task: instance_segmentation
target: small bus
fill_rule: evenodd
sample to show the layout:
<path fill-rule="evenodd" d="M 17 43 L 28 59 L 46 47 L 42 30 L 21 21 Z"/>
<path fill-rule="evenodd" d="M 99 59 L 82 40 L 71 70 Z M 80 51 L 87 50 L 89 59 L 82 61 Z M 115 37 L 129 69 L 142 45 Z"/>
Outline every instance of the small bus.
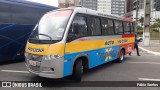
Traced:
<path fill-rule="evenodd" d="M 133 24 L 132 19 L 120 17 L 112 15 L 104 14 L 100 12 L 78 6 L 79 7 L 73 7 L 54 10 L 47 13 L 43 16 L 35 27 L 29 38 L 26 46 L 25 53 L 26 66 L 29 72 L 38 75 L 42 77 L 53 78 L 61 78 L 72 75 L 76 81 L 80 81 L 84 70 L 93 68 L 114 60 L 118 62 L 122 62 L 124 60 L 124 56 L 130 53 L 134 50 L 134 46 L 135 38 Z"/>

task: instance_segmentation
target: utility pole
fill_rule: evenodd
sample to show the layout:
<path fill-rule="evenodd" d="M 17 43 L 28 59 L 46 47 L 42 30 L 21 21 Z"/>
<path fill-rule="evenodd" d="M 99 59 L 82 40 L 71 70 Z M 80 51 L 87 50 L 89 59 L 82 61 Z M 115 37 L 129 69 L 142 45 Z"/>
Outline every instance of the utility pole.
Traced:
<path fill-rule="evenodd" d="M 136 3 L 136 20 L 135 25 L 134 29 L 135 27 L 135 33 L 137 30 L 138 22 L 138 18 L 139 6 L 139 0 L 137 0 Z"/>
<path fill-rule="evenodd" d="M 143 45 L 145 46 L 149 46 L 150 44 L 150 24 L 151 10 L 151 0 L 145 0 L 145 13 L 144 24 L 143 37 Z"/>

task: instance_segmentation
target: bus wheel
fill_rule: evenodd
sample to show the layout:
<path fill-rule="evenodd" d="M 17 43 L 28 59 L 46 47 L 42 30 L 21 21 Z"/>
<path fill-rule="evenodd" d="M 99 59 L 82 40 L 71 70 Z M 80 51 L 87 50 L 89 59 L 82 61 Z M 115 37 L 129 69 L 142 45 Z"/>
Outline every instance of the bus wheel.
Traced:
<path fill-rule="evenodd" d="M 124 51 L 123 48 L 120 52 L 120 56 L 117 60 L 118 64 L 119 63 L 123 62 L 124 58 Z"/>
<path fill-rule="evenodd" d="M 78 60 L 77 60 L 74 66 L 74 70 L 73 75 L 75 81 L 81 81 L 81 79 L 83 72 L 82 60 L 80 59 Z"/>

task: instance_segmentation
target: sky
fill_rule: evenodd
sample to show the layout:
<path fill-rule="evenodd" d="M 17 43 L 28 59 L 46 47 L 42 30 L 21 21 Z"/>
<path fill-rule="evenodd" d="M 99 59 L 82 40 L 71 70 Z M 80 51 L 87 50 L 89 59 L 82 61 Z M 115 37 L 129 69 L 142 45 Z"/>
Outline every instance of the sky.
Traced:
<path fill-rule="evenodd" d="M 58 0 L 28 0 L 26 1 L 31 1 L 41 3 L 53 6 L 57 6 L 58 8 Z"/>

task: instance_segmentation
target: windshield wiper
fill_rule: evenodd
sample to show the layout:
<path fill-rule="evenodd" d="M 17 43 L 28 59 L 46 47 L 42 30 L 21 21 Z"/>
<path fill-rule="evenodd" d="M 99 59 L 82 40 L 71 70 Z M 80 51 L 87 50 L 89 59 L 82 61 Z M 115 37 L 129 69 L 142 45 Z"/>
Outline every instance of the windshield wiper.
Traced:
<path fill-rule="evenodd" d="M 36 38 L 30 38 L 30 42 L 35 43 L 43 43 L 48 44 L 55 43 L 61 40 L 53 40 L 51 36 L 44 34 L 38 34 L 37 33 Z M 45 36 L 49 38 L 51 40 L 42 40 L 38 39 L 37 35 L 38 37 L 40 35 Z M 33 41 L 32 42 L 32 40 L 33 40 Z M 34 42 L 34 40 L 35 40 L 35 41 Z"/>
<path fill-rule="evenodd" d="M 49 37 L 50 40 L 53 41 L 52 37 L 46 34 L 37 34 L 40 35 L 44 36 Z"/>

